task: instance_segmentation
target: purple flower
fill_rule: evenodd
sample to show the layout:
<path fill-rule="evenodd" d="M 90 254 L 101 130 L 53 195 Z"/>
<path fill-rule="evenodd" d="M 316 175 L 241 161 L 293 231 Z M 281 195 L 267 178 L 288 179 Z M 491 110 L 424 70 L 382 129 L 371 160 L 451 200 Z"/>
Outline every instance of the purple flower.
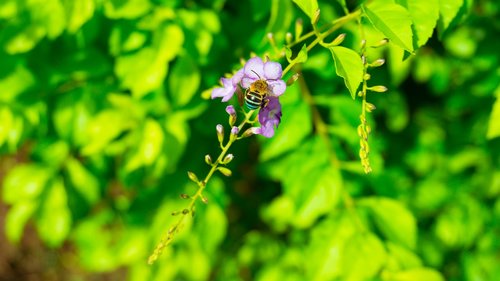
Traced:
<path fill-rule="evenodd" d="M 260 134 L 268 138 L 274 137 L 275 130 L 278 126 L 281 121 L 282 112 L 281 109 L 281 105 L 277 97 L 269 97 L 269 101 L 266 107 L 263 107 L 259 112 L 258 118 L 261 125 L 262 126 L 254 131 L 256 134 Z"/>
<path fill-rule="evenodd" d="M 276 62 L 269 61 L 264 63 L 260 57 L 254 57 L 248 60 L 243 69 L 244 71 L 244 75 L 241 80 L 241 84 L 244 89 L 248 88 L 251 84 L 260 79 L 266 80 L 271 89 L 272 95 L 279 96 L 283 94 L 286 89 L 286 83 L 281 79 L 282 73 L 282 68 L 280 64 Z"/>
<path fill-rule="evenodd" d="M 211 98 L 213 99 L 218 97 L 222 97 L 222 102 L 226 102 L 231 99 L 238 86 L 238 85 L 243 77 L 244 71 L 243 73 L 243 69 L 239 69 L 231 78 L 221 78 L 222 87 L 215 88 L 212 92 Z"/>
<path fill-rule="evenodd" d="M 270 92 L 267 97 L 268 101 L 266 105 L 260 109 L 258 117 L 261 127 L 252 127 L 249 133 L 260 134 L 269 138 L 273 136 L 281 120 L 282 112 L 280 103 L 278 97 L 282 95 L 286 89 L 286 84 L 282 79 L 282 68 L 279 63 L 270 61 L 264 62 L 260 57 L 253 57 L 247 61 L 243 68 L 239 70 L 230 78 L 221 78 L 222 87 L 215 88 L 212 92 L 212 99 L 222 97 L 222 102 L 226 102 L 231 99 L 240 85 L 243 89 L 247 89 L 256 81 L 262 79 L 269 85 Z M 233 106 L 227 106 L 226 111 L 230 116 L 235 113 Z"/>

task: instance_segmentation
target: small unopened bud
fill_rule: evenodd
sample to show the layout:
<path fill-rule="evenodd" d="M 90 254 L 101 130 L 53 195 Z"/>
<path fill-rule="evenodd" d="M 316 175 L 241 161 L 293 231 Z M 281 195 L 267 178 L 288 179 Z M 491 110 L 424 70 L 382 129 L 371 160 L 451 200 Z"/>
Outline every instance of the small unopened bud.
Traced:
<path fill-rule="evenodd" d="M 361 57 L 362 61 L 362 64 L 365 65 L 366 63 L 366 58 L 363 54 Z"/>
<path fill-rule="evenodd" d="M 197 174 L 192 173 L 194 172 L 189 171 L 187 172 L 188 174 L 189 179 L 196 183 L 200 182 L 199 181 L 196 175 Z"/>
<path fill-rule="evenodd" d="M 287 32 L 286 35 L 285 39 L 287 44 L 291 44 L 293 40 L 293 35 L 289 32 Z"/>
<path fill-rule="evenodd" d="M 232 175 L 232 171 L 229 169 L 225 167 L 219 167 L 217 168 L 223 175 L 228 177 Z"/>
<path fill-rule="evenodd" d="M 372 131 L 370 126 L 368 125 L 366 125 L 365 129 L 367 134 L 370 134 L 371 132 Z"/>
<path fill-rule="evenodd" d="M 372 67 L 377 67 L 381 66 L 385 63 L 385 59 L 378 59 L 376 60 L 369 65 Z"/>
<path fill-rule="evenodd" d="M 298 18 L 295 23 L 295 38 L 297 39 L 302 35 L 303 29 L 303 20 L 300 18 Z"/>
<path fill-rule="evenodd" d="M 183 199 L 188 199 L 191 197 L 187 194 L 180 194 L 180 197 Z"/>
<path fill-rule="evenodd" d="M 245 138 L 251 136 L 255 134 L 258 134 L 259 130 L 261 129 L 257 127 L 250 127 L 252 128 L 248 128 L 242 135 L 241 138 Z"/>
<path fill-rule="evenodd" d="M 371 77 L 372 76 L 368 73 L 365 73 L 363 77 L 363 78 L 365 81 L 370 79 Z"/>
<path fill-rule="evenodd" d="M 208 199 L 205 197 L 201 196 L 201 200 L 204 204 L 208 204 Z"/>
<path fill-rule="evenodd" d="M 286 84 L 287 86 L 291 86 L 295 81 L 297 81 L 300 75 L 299 73 L 296 73 L 290 77 L 287 81 Z"/>
<path fill-rule="evenodd" d="M 376 109 L 375 105 L 371 103 L 368 103 L 367 101 L 366 106 L 366 110 L 369 112 L 371 112 Z"/>
<path fill-rule="evenodd" d="M 318 23 L 320 16 L 320 9 L 317 9 L 314 14 L 312 20 L 312 24 L 315 25 Z"/>
<path fill-rule="evenodd" d="M 206 156 L 205 154 L 205 161 L 208 165 L 212 165 L 213 164 L 211 156 L 207 154 Z"/>
<path fill-rule="evenodd" d="M 190 211 L 187 209 L 183 209 L 182 214 L 184 214 L 184 215 L 189 213 Z"/>
<path fill-rule="evenodd" d="M 239 132 L 239 128 L 235 126 L 233 126 L 231 130 L 230 139 L 233 140 L 237 137 Z"/>
<path fill-rule="evenodd" d="M 237 117 L 236 112 L 233 106 L 231 105 L 230 105 L 226 107 L 226 111 L 229 115 L 229 125 L 232 126 L 235 124 Z"/>
<path fill-rule="evenodd" d="M 376 85 L 378 86 L 374 86 L 367 88 L 367 89 L 374 92 L 378 92 L 382 93 L 387 91 L 388 89 L 388 88 L 382 85 Z"/>
<path fill-rule="evenodd" d="M 387 38 L 385 38 L 381 40 L 376 44 L 371 47 L 373 48 L 377 48 L 385 45 L 389 42 L 389 39 Z"/>
<path fill-rule="evenodd" d="M 359 91 L 358 94 L 359 97 L 362 97 L 363 95 L 363 91 Z"/>
<path fill-rule="evenodd" d="M 227 154 L 223 160 L 224 165 L 225 164 L 229 163 L 234 159 L 234 155 L 232 154 L 228 154 L 228 156 Z"/>
<path fill-rule="evenodd" d="M 366 40 L 364 39 L 362 40 L 361 41 L 361 48 L 364 48 L 366 45 Z"/>
<path fill-rule="evenodd" d="M 267 32 L 267 37 L 271 45 L 274 46 L 276 45 L 274 38 L 274 37 L 273 33 L 269 32 L 268 34 Z"/>
<path fill-rule="evenodd" d="M 340 45 L 344 40 L 346 36 L 346 35 L 347 34 L 343 33 L 339 35 L 328 45 L 335 46 Z"/>
<path fill-rule="evenodd" d="M 171 213 L 172 216 L 176 216 L 180 214 L 180 212 L 179 211 L 175 211 Z"/>
<path fill-rule="evenodd" d="M 219 123 L 216 127 L 217 135 L 218 140 L 220 144 L 222 144 L 224 139 L 224 127 L 220 124 Z"/>
<path fill-rule="evenodd" d="M 363 135 L 363 129 L 362 125 L 359 125 L 357 128 L 357 132 L 359 137 L 362 137 Z"/>

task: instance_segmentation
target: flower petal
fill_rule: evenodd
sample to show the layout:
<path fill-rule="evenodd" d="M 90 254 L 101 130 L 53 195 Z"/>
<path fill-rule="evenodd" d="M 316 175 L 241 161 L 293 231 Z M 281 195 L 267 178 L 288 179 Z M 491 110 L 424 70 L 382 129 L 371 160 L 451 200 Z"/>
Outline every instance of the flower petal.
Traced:
<path fill-rule="evenodd" d="M 247 61 L 244 67 L 244 75 L 247 77 L 255 79 L 260 79 L 260 78 L 264 79 L 264 64 L 261 58 L 259 57 L 253 57 Z"/>
<path fill-rule="evenodd" d="M 285 92 L 286 88 L 286 83 L 282 80 L 276 80 L 274 81 L 267 81 L 272 90 L 273 95 L 275 96 L 279 96 L 283 94 Z"/>
<path fill-rule="evenodd" d="M 266 79 L 271 80 L 276 80 L 281 78 L 282 72 L 282 68 L 280 63 L 269 61 L 264 64 L 264 75 Z"/>
<path fill-rule="evenodd" d="M 249 88 L 251 84 L 255 82 L 255 81 L 259 79 L 247 78 L 249 77 L 243 77 L 241 81 L 241 84 L 244 89 L 245 89 Z"/>
<path fill-rule="evenodd" d="M 234 86 L 235 86 L 240 83 L 244 75 L 244 70 L 243 68 L 239 70 L 232 76 L 231 81 L 233 85 Z"/>

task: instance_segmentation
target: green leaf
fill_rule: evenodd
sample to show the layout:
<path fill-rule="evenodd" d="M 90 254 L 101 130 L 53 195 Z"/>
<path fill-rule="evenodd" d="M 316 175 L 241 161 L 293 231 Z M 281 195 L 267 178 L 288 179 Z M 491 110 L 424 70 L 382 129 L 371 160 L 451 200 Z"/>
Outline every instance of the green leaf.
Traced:
<path fill-rule="evenodd" d="M 6 216 L 5 221 L 5 234 L 9 241 L 16 243 L 18 243 L 21 238 L 23 233 L 24 227 L 28 220 L 34 213 L 37 206 L 37 202 L 29 200 L 27 201 L 23 201 L 16 204 L 10 208 Z"/>
<path fill-rule="evenodd" d="M 127 112 L 112 109 L 108 110 L 105 110 L 101 112 L 90 121 L 86 129 L 87 143 L 81 150 L 82 154 L 89 155 L 99 152 L 106 148 L 106 146 L 126 130 L 132 128 L 135 124 Z"/>
<path fill-rule="evenodd" d="M 397 3 L 405 7 L 409 11 L 413 24 L 414 33 L 415 35 L 414 40 L 416 40 L 416 46 L 419 47 L 424 45 L 432 35 L 433 31 L 436 26 L 439 15 L 439 0 L 422 1 L 418 0 L 397 0 Z"/>
<path fill-rule="evenodd" d="M 336 72 L 338 76 L 343 78 L 346 86 L 350 93 L 352 98 L 355 99 L 357 93 L 357 89 L 362 81 L 363 75 L 363 64 L 360 55 L 354 51 L 350 49 L 340 46 L 337 46 L 329 48 L 335 61 Z"/>
<path fill-rule="evenodd" d="M 47 182 L 53 175 L 52 171 L 44 166 L 37 164 L 22 164 L 14 167 L 7 175 L 3 184 L 3 201 L 9 204 L 14 204 L 21 201 L 34 199 L 38 197 L 46 187 Z"/>
<path fill-rule="evenodd" d="M 140 141 L 139 145 L 131 158 L 127 162 L 125 169 L 128 173 L 142 166 L 148 166 L 153 164 L 163 150 L 164 141 L 165 135 L 161 127 L 158 122 L 152 119 L 147 119 L 142 130 L 142 134 L 140 137 Z"/>
<path fill-rule="evenodd" d="M 293 2 L 299 6 L 299 7 L 311 20 L 312 21 L 315 14 L 318 9 L 318 4 L 317 0 L 293 0 Z"/>
<path fill-rule="evenodd" d="M 398 243 L 410 249 L 415 249 L 417 237 L 417 227 L 415 218 L 411 212 L 400 202 L 393 199 L 378 197 L 380 198 L 372 198 L 364 199 L 359 201 L 359 206 L 367 206 L 379 230 L 390 240 L 396 243 Z"/>
<path fill-rule="evenodd" d="M 35 84 L 36 80 L 31 71 L 22 64 L 17 64 L 14 70 L 5 77 L 0 77 L 0 91 L 1 93 L 0 97 L 0 101 L 6 102 L 8 103 L 12 101 L 19 95 L 28 89 Z"/>
<path fill-rule="evenodd" d="M 97 202 L 100 196 L 99 182 L 97 178 L 82 165 L 79 160 L 72 158 L 67 159 L 65 169 L 66 167 L 72 185 L 76 190 L 89 204 L 93 204 Z"/>
<path fill-rule="evenodd" d="M 287 105 L 287 100 L 292 99 L 299 94 L 297 86 L 287 87 L 287 93 L 280 98 L 283 105 L 291 114 L 285 113 L 282 118 L 282 122 L 277 129 L 274 137 L 265 141 L 265 146 L 263 146 L 260 156 L 261 161 L 267 161 L 295 148 L 301 144 L 303 140 L 312 130 L 311 114 L 309 106 L 303 102 L 294 102 L 291 104 Z"/>
<path fill-rule="evenodd" d="M 413 52 L 413 47 L 412 38 L 413 34 L 411 28 L 412 23 L 410 14 L 405 8 L 399 5 L 390 3 L 381 3 L 375 2 L 374 4 L 367 6 L 362 6 L 364 13 L 376 29 L 383 33 L 389 40 L 404 49 L 410 52 Z"/>
<path fill-rule="evenodd" d="M 489 119 L 489 123 L 488 127 L 487 136 L 488 139 L 492 139 L 500 136 L 500 121 L 499 123 L 500 117 L 500 88 L 499 86 L 496 90 L 496 100 L 493 106 Z"/>
<path fill-rule="evenodd" d="M 198 89 L 200 84 L 201 78 L 200 72 L 194 60 L 188 55 L 184 55 L 179 57 L 172 69 L 169 76 L 169 86 L 170 94 L 174 102 L 178 106 L 183 106 L 190 102 Z"/>
<path fill-rule="evenodd" d="M 439 0 L 439 12 L 440 16 L 438 24 L 439 30 L 439 34 L 441 35 L 446 31 L 450 24 L 457 15 L 460 9 L 464 3 L 464 0 Z"/>
<path fill-rule="evenodd" d="M 341 265 L 342 274 L 345 280 L 366 280 L 375 277 L 385 263 L 387 258 L 387 255 L 383 244 L 378 237 L 373 234 L 374 233 L 357 233 L 348 239 L 344 245 L 342 256 Z"/>
<path fill-rule="evenodd" d="M 36 225 L 41 238 L 49 247 L 57 247 L 62 244 L 70 232 L 72 219 L 67 200 L 67 196 L 62 178 L 57 178 L 51 182 L 52 184 L 44 195 L 40 210 L 37 216 Z"/>
<path fill-rule="evenodd" d="M 271 12 L 268 23 L 266 27 L 266 33 L 273 33 L 276 42 L 281 42 L 284 40 L 286 32 L 284 31 L 288 30 L 293 20 L 294 15 L 294 11 L 292 3 L 288 0 L 272 0 L 271 8 Z"/>
<path fill-rule="evenodd" d="M 113 0 L 109 0 L 104 2 L 104 7 L 105 15 L 110 18 L 115 19 L 123 18 L 128 19 L 132 19 L 137 18 L 147 13 L 152 7 L 152 5 L 149 0 L 131 0 L 127 1 Z"/>
<path fill-rule="evenodd" d="M 423 281 L 421 280 L 430 281 L 443 281 L 445 280 L 441 273 L 433 269 L 429 268 L 425 268 L 415 268 L 395 273 L 389 273 L 384 280 L 391 281 Z"/>
<path fill-rule="evenodd" d="M 95 9 L 95 5 L 94 1 L 84 0 L 63 0 L 63 4 L 66 12 L 67 18 L 67 30 L 71 33 L 75 33 L 88 21 L 92 18 Z"/>

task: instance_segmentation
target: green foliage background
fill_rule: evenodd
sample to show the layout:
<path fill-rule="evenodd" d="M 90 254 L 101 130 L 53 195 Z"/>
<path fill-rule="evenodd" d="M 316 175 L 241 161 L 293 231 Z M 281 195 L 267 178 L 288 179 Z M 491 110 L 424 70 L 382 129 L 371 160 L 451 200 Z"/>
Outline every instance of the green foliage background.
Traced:
<path fill-rule="evenodd" d="M 240 67 L 240 58 L 249 59 L 251 51 L 259 55 L 280 53 L 265 38 L 270 31 L 281 49 L 287 32 L 294 32 L 296 19 L 303 19 L 305 31 L 311 30 L 307 11 L 314 11 L 310 1 L 275 0 L 271 1 L 73 0 L 4 0 L 0 6 L 0 141 L 4 238 L 0 255 L 0 280 L 18 280 L 33 270 L 29 267 L 32 240 L 43 242 L 35 248 L 41 255 L 34 273 L 43 280 L 500 280 L 500 139 L 500 85 L 500 26 L 499 3 L 488 1 L 395 1 L 404 6 L 415 4 L 437 14 L 426 45 L 424 40 L 403 48 L 416 54 L 406 55 L 397 43 L 370 52 L 371 61 L 384 56 L 387 64 L 370 72 L 375 83 L 388 86 L 389 92 L 369 94 L 367 99 L 378 108 L 368 118 L 373 132 L 369 137 L 372 173 L 365 176 L 358 158 L 360 100 L 353 100 L 336 68 L 329 49 L 313 49 L 299 68 L 304 80 L 289 87 L 283 98 L 283 121 L 272 140 L 256 136 L 233 144 L 232 178 L 217 176 L 210 181 L 205 192 L 210 204 L 197 206 L 197 213 L 153 267 L 145 263 L 158 240 L 175 219 L 170 213 L 185 206 L 178 194 L 195 192 L 195 185 L 185 176 L 188 170 L 202 175 L 209 170 L 202 158 L 219 154 L 214 125 L 227 122 L 223 103 L 206 99 L 222 75 Z M 362 1 L 319 1 L 322 24 L 343 16 L 343 4 L 351 10 L 358 9 Z M 341 27 L 347 38 L 342 45 L 359 52 L 360 35 L 356 22 Z M 366 23 L 368 44 L 375 44 L 381 35 Z M 376 22 L 378 13 L 369 18 Z"/>

